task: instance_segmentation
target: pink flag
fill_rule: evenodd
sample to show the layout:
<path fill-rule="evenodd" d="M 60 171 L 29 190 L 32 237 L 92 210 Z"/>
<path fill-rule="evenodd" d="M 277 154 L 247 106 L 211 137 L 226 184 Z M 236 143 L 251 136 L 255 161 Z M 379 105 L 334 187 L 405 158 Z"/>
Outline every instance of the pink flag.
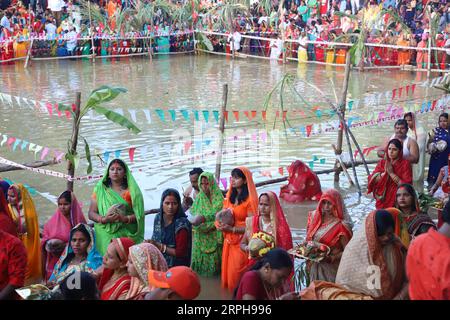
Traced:
<path fill-rule="evenodd" d="M 129 157 L 131 162 L 134 162 L 134 156 L 136 148 L 134 147 L 133 147 L 129 149 Z"/>
<path fill-rule="evenodd" d="M 220 180 L 225 190 L 227 190 L 227 178 L 220 178 Z"/>
<path fill-rule="evenodd" d="M 396 95 L 396 90 L 398 89 L 393 89 L 392 92 L 392 101 L 394 99 Z"/>
<path fill-rule="evenodd" d="M 49 148 L 47 147 L 45 147 L 42 152 L 41 155 L 40 159 L 42 160 L 40 161 L 44 160 L 44 159 L 48 153 L 49 152 Z"/>
<path fill-rule="evenodd" d="M 52 107 L 51 103 L 47 103 L 46 105 L 49 115 L 52 116 L 53 110 L 52 112 L 53 105 Z"/>

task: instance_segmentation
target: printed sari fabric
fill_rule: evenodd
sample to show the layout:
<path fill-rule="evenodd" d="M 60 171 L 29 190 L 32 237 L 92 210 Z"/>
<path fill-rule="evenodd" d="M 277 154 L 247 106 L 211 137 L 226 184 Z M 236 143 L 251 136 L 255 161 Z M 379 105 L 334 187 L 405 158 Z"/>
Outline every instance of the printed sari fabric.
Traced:
<path fill-rule="evenodd" d="M 339 192 L 333 188 L 324 192 L 320 199 L 316 210 L 309 213 L 307 224 L 307 232 L 306 241 L 315 241 L 326 245 L 331 248 L 332 252 L 336 252 L 338 248 L 341 253 L 344 249 L 341 245 L 340 240 L 342 236 L 347 244 L 352 237 L 352 228 L 353 224 L 345 206 L 344 202 Z M 319 280 L 334 282 L 340 261 L 337 260 L 332 263 L 323 261 L 319 263 L 315 262 L 309 262 L 310 272 L 310 281 Z M 333 207 L 333 219 L 327 224 L 323 223 L 323 217 L 322 208 L 324 201 L 329 201 Z"/>
<path fill-rule="evenodd" d="M 222 287 L 233 291 L 237 286 L 242 275 L 246 270 L 248 262 L 247 254 L 242 251 L 240 247 L 240 243 L 244 234 L 240 234 L 229 232 L 223 232 L 224 240 L 222 258 L 221 279 Z M 258 205 L 258 197 L 257 193 L 250 170 L 244 167 L 238 167 L 244 174 L 246 178 L 249 195 L 247 199 L 238 205 L 231 203 L 230 199 L 232 191 L 231 185 L 224 200 L 224 208 L 229 208 L 233 210 L 233 213 L 235 222 L 234 227 L 245 227 L 245 221 L 248 216 L 252 216 L 257 213 Z"/>
<path fill-rule="evenodd" d="M 180 196 L 177 190 L 173 189 L 166 189 L 161 197 L 160 212 L 155 216 L 152 240 L 159 242 L 166 245 L 170 248 L 176 248 L 178 235 L 183 231 L 187 233 L 186 243 L 181 244 L 186 246 L 187 250 L 185 256 L 172 256 L 167 253 L 163 253 L 169 268 L 176 266 L 190 266 L 191 262 L 192 236 L 192 226 L 183 210 Z M 178 205 L 178 211 L 175 215 L 172 223 L 166 226 L 163 217 L 163 200 L 170 194 L 175 194 Z"/>
<path fill-rule="evenodd" d="M 393 216 L 395 223 L 395 234 L 401 241 L 404 246 L 408 248 L 412 239 L 417 236 L 420 230 L 424 225 L 428 225 L 433 228 L 436 229 L 435 225 L 431 218 L 426 214 L 420 213 L 419 205 L 417 202 L 415 212 L 412 214 L 405 214 L 400 210 L 396 208 L 387 208 L 386 210 Z"/>
<path fill-rule="evenodd" d="M 94 192 L 98 208 L 98 214 L 105 217 L 110 207 L 116 204 L 123 204 L 126 208 L 126 215 L 130 215 L 134 214 L 136 218 L 136 223 L 127 224 L 119 222 L 104 224 L 95 223 L 94 227 L 97 240 L 97 249 L 100 254 L 104 255 L 109 244 L 113 238 L 127 237 L 132 239 L 137 243 L 141 243 L 144 238 L 144 203 L 142 194 L 139 187 L 126 164 L 126 178 L 128 185 L 129 196 L 131 200 L 131 205 L 120 195 L 111 188 L 106 186 L 105 182 L 108 176 L 108 172 L 106 171 L 102 180 L 98 182 L 94 189 Z"/>
<path fill-rule="evenodd" d="M 153 244 L 147 243 L 143 243 L 132 246 L 129 250 L 129 256 L 138 274 L 138 277 L 131 277 L 130 289 L 126 297 L 126 300 L 143 300 L 143 295 L 155 288 L 149 285 L 148 278 L 148 271 L 152 270 L 164 272 L 168 270 L 168 266 L 166 260 L 162 254 Z"/>
<path fill-rule="evenodd" d="M 409 281 L 409 295 L 412 300 L 450 300 L 450 238 L 435 230 L 431 229 L 426 233 L 416 238 L 411 244 L 408 250 L 408 254 L 406 260 L 406 269 Z"/>
<path fill-rule="evenodd" d="M 9 205 L 9 212 L 13 221 L 16 224 L 19 237 L 24 244 L 27 251 L 28 261 L 26 276 L 26 285 L 38 282 L 41 278 L 42 274 L 42 262 L 38 219 L 34 203 L 28 191 L 23 184 L 13 184 L 10 188 L 15 192 L 18 198 L 18 205 L 13 207 L 14 206 Z"/>
<path fill-rule="evenodd" d="M 405 272 L 405 266 L 406 250 L 399 239 L 395 237 L 393 242 L 384 246 L 379 242 L 375 218 L 375 211 L 372 211 L 367 217 L 362 225 L 354 234 L 352 238 L 344 250 L 336 277 L 336 283 L 348 290 L 355 293 L 369 296 L 375 299 L 391 300 L 396 297 L 407 283 Z M 375 279 L 373 275 L 380 275 Z"/>
<path fill-rule="evenodd" d="M 9 209 L 7 201 L 3 194 L 3 192 L 0 192 L 0 229 L 7 233 L 8 233 L 16 237 L 18 236 L 16 226 L 14 222 L 11 217 L 12 216 Z"/>
<path fill-rule="evenodd" d="M 103 272 L 102 276 L 99 282 L 98 288 L 100 292 L 100 296 L 101 300 L 125 300 L 130 288 L 131 282 L 131 278 L 128 274 L 126 268 L 121 270 L 123 271 L 115 275 L 115 270 L 105 268 Z M 129 238 L 116 238 L 118 239 L 113 239 L 111 243 L 113 244 L 118 255 L 122 263 L 128 262 L 129 248 L 135 244 L 133 240 Z"/>
<path fill-rule="evenodd" d="M 49 282 L 54 282 L 58 284 L 66 277 L 71 274 L 77 271 L 81 271 L 88 272 L 93 274 L 102 264 L 102 257 L 96 249 L 96 240 L 94 232 L 87 224 L 79 224 L 73 229 L 71 231 L 69 239 L 71 239 L 74 233 L 74 229 L 81 225 L 88 233 L 90 242 L 87 249 L 87 256 L 85 260 L 79 264 L 75 265 L 69 265 L 74 256 L 73 250 L 69 241 L 61 256 L 56 264 L 55 264 L 53 272 L 50 278 L 49 277 Z"/>
<path fill-rule="evenodd" d="M 434 136 L 432 142 L 436 143 L 437 142 L 442 140 L 447 143 L 447 147 L 442 152 L 438 151 L 434 152 L 430 157 L 428 177 L 427 180 L 429 186 L 433 185 L 436 181 L 439 174 L 441 168 L 448 164 L 448 158 L 450 150 L 450 134 L 449 130 L 438 127 L 433 130 Z"/>
<path fill-rule="evenodd" d="M 412 170 L 411 165 L 408 160 L 403 159 L 402 150 L 399 150 L 398 158 L 393 161 L 389 159 L 383 159 L 378 162 L 376 167 L 372 173 L 368 178 L 368 194 L 373 193 L 374 197 L 376 200 L 376 209 L 382 209 L 394 206 L 397 188 L 398 186 L 387 173 L 376 182 L 375 179 L 386 171 L 386 165 L 387 161 L 391 161 L 394 174 L 400 178 L 399 185 L 405 183 L 412 184 Z M 387 146 L 384 154 L 387 156 Z"/>
<path fill-rule="evenodd" d="M 282 208 L 278 199 L 275 193 L 270 191 L 264 193 L 268 194 L 271 211 L 270 209 L 270 216 L 272 232 L 269 234 L 274 237 L 275 243 L 275 247 L 281 248 L 287 251 L 293 248 L 293 244 L 291 232 Z M 252 234 L 260 232 L 264 232 L 261 227 L 260 222 L 262 218 L 259 212 L 251 218 L 252 220 Z"/>
<path fill-rule="evenodd" d="M 215 228 L 215 215 L 223 208 L 223 196 L 222 192 L 216 183 L 213 174 L 204 171 L 199 177 L 199 185 L 203 177 L 208 179 L 210 191 L 211 199 L 201 190 L 195 199 L 193 205 L 190 210 L 193 216 L 201 215 L 205 218 L 205 222 L 198 226 L 193 226 L 193 244 L 191 268 L 202 276 L 215 276 L 220 274 L 220 270 L 222 251 L 222 234 Z"/>
<path fill-rule="evenodd" d="M 80 223 L 86 223 L 81 207 L 73 192 L 71 194 L 71 209 L 69 219 L 57 208 L 54 214 L 44 226 L 43 235 L 41 246 L 43 266 L 43 271 L 44 281 L 47 281 L 53 272 L 53 269 L 60 256 L 46 250 L 46 245 L 49 240 L 56 239 L 66 243 L 68 242 L 71 230 Z"/>

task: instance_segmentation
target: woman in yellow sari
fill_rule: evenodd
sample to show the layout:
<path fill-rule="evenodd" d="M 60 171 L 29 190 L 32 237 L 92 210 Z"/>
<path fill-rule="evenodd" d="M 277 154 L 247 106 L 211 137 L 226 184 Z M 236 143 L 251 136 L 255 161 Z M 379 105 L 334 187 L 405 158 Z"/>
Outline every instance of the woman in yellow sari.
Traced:
<path fill-rule="evenodd" d="M 42 274 L 41 252 L 38 219 L 34 203 L 28 191 L 23 184 L 12 184 L 8 190 L 8 200 L 11 217 L 16 225 L 18 234 L 25 246 L 27 251 L 28 261 L 26 276 L 25 285 L 32 284 L 40 281 Z"/>

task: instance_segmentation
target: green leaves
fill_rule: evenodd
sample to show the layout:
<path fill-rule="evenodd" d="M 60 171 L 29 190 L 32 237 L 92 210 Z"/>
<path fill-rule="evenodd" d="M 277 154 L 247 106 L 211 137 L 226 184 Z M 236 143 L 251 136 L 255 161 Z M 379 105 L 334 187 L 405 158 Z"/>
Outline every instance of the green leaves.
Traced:
<path fill-rule="evenodd" d="M 99 106 L 94 106 L 92 109 L 96 112 L 103 115 L 108 119 L 115 123 L 127 128 L 128 129 L 132 131 L 133 133 L 137 134 L 141 132 L 141 130 L 137 127 L 129 120 L 125 117 L 115 112 Z"/>
<path fill-rule="evenodd" d="M 212 51 L 214 50 L 213 46 L 211 42 L 207 36 L 202 33 L 197 33 L 197 37 L 198 37 L 200 43 L 204 45 L 207 49 L 207 50 Z"/>
<path fill-rule="evenodd" d="M 65 159 L 71 162 L 71 163 L 75 169 L 77 169 L 79 164 L 80 158 L 80 157 L 77 153 L 73 154 L 71 152 L 67 152 L 65 155 Z"/>
<path fill-rule="evenodd" d="M 85 108 L 88 108 L 93 107 L 101 103 L 109 102 L 110 101 L 114 99 L 121 93 L 125 93 L 128 91 L 124 88 L 118 87 L 111 87 L 104 85 L 94 90 L 89 97 L 87 102 Z"/>
<path fill-rule="evenodd" d="M 83 136 L 83 138 L 85 145 L 85 150 L 86 158 L 88 162 L 87 174 L 90 174 L 92 171 L 92 163 L 90 149 L 89 145 L 86 139 Z"/>

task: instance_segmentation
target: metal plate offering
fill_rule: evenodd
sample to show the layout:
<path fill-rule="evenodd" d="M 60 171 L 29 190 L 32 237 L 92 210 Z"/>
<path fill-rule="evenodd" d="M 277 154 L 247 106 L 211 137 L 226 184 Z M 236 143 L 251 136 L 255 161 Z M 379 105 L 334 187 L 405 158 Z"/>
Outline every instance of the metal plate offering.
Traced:
<path fill-rule="evenodd" d="M 288 252 L 296 257 L 315 262 L 320 262 L 329 255 L 331 251 L 330 247 L 324 244 L 314 241 L 308 241 L 299 244 Z"/>

